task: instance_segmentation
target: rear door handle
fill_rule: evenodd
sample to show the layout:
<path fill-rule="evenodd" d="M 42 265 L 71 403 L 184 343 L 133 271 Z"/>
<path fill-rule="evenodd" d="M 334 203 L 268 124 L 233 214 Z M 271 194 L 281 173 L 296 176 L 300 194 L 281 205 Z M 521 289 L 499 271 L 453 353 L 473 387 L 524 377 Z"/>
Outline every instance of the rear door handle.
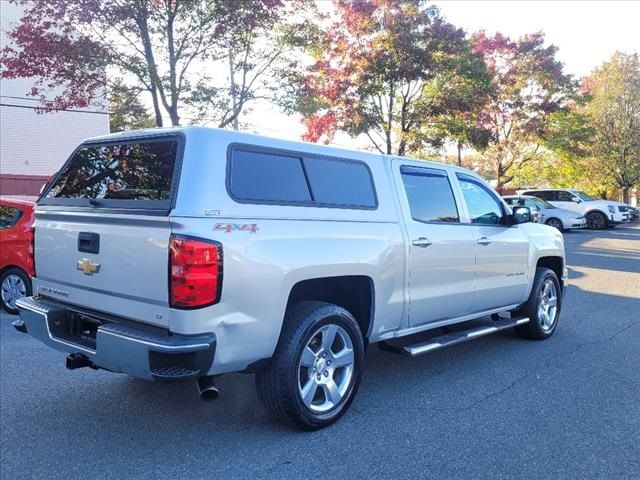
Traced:
<path fill-rule="evenodd" d="M 419 238 L 412 241 L 412 245 L 424 248 L 429 246 L 432 245 L 432 240 L 431 242 L 428 238 L 422 237 Z"/>
<path fill-rule="evenodd" d="M 493 241 L 486 237 L 482 237 L 477 240 L 477 244 L 483 245 L 485 246 L 491 244 L 492 242 Z"/>

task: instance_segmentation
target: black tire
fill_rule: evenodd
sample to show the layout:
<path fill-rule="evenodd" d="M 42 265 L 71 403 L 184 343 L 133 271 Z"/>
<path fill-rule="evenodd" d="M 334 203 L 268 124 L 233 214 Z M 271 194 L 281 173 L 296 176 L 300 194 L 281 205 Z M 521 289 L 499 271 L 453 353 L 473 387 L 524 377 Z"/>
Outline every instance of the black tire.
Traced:
<path fill-rule="evenodd" d="M 359 387 L 364 360 L 365 347 L 362 334 L 356 321 L 350 313 L 342 307 L 324 302 L 304 301 L 294 305 L 287 310 L 281 335 L 274 355 L 268 366 L 256 375 L 256 384 L 259 398 L 267 410 L 275 419 L 296 427 L 308 430 L 316 430 L 327 426 L 338 420 L 349 408 Z M 353 362 L 350 372 L 349 380 L 344 383 L 345 389 L 340 401 L 327 411 L 319 412 L 313 411 L 314 405 L 307 406 L 302 397 L 301 383 L 313 381 L 316 374 L 307 369 L 308 378 L 303 371 L 302 356 L 309 343 L 320 337 L 324 340 L 324 331 L 328 331 L 327 326 L 337 326 L 348 335 L 353 350 Z M 335 372 L 346 372 L 348 367 L 334 368 Z M 321 395 L 326 395 L 324 388 L 317 386 Z M 319 382 L 323 375 L 318 374 Z M 330 373 L 332 382 L 334 373 Z M 318 356 L 316 362 L 322 360 Z"/>
<path fill-rule="evenodd" d="M 553 217 L 548 219 L 545 223 L 545 224 L 555 228 L 561 232 L 564 230 L 563 224 L 561 220 L 557 218 Z"/>
<path fill-rule="evenodd" d="M 539 340 L 543 340 L 550 337 L 555 331 L 557 327 L 561 310 L 562 300 L 562 293 L 557 275 L 554 271 L 548 268 L 540 267 L 536 269 L 536 274 L 530 295 L 526 303 L 512 315 L 516 316 L 526 316 L 531 319 L 528 323 L 514 327 L 517 334 L 524 338 Z M 552 282 L 556 293 L 556 308 L 551 322 L 545 322 L 544 317 L 540 315 L 540 311 L 539 307 L 542 301 L 542 290 L 548 282 Z"/>
<path fill-rule="evenodd" d="M 16 267 L 12 267 L 4 271 L 0 277 L 0 305 L 9 313 L 15 315 L 19 314 L 19 310 L 10 304 L 11 300 L 5 288 L 5 281 L 11 277 L 13 278 L 18 277 L 24 283 L 25 289 L 25 296 L 32 296 L 32 285 L 29 276 L 22 270 Z"/>
<path fill-rule="evenodd" d="M 608 223 L 607 218 L 603 213 L 599 212 L 591 212 L 586 217 L 587 221 L 587 225 L 589 229 L 594 230 L 599 230 L 607 228 Z"/>

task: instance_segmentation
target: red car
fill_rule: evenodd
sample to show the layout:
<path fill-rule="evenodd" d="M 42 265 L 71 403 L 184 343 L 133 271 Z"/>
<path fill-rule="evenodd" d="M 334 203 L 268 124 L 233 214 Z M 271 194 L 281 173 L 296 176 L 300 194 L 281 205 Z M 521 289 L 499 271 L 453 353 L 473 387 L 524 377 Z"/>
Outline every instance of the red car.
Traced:
<path fill-rule="evenodd" d="M 32 292 L 31 277 L 35 275 L 34 266 L 33 224 L 35 219 L 34 210 L 34 202 L 27 200 L 0 198 L 0 303 L 4 309 L 13 314 L 17 314 L 16 301 L 23 296 L 30 296 Z"/>

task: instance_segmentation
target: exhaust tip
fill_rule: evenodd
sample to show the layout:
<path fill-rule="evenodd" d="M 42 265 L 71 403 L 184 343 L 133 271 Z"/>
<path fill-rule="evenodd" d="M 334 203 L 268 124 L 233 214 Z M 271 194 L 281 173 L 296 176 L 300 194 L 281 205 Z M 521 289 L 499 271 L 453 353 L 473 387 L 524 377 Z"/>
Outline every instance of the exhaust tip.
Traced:
<path fill-rule="evenodd" d="M 201 400 L 209 402 L 216 400 L 219 396 L 219 391 L 215 385 L 214 381 L 214 377 L 209 376 L 198 378 L 197 383 L 200 396 Z"/>

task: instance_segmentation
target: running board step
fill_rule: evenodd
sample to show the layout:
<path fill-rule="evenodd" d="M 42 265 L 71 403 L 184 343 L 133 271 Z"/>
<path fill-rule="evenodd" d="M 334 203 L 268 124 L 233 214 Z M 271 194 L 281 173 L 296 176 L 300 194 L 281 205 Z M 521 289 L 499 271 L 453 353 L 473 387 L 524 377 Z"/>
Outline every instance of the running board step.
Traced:
<path fill-rule="evenodd" d="M 401 354 L 413 357 L 419 356 L 430 352 L 473 340 L 503 330 L 527 323 L 531 320 L 527 317 L 522 318 L 502 319 L 493 321 L 489 324 L 485 324 L 461 331 L 457 331 L 430 338 L 428 341 L 406 346 L 398 346 L 392 345 L 386 342 L 380 342 L 379 347 L 383 350 Z"/>

